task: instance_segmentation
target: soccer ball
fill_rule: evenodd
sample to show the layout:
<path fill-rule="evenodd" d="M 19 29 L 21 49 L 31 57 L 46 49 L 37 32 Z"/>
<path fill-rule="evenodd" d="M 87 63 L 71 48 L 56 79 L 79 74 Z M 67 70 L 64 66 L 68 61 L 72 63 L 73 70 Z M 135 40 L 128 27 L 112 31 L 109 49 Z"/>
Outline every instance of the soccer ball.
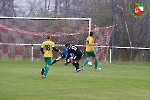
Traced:
<path fill-rule="evenodd" d="M 89 61 L 88 64 L 90 66 L 92 66 L 92 62 Z"/>

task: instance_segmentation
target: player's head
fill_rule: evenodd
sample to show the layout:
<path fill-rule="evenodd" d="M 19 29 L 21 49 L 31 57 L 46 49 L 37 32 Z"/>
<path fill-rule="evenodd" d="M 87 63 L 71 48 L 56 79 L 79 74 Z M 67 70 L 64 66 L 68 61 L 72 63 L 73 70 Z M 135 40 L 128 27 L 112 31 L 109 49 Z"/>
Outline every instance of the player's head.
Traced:
<path fill-rule="evenodd" d="M 50 35 L 47 35 L 47 39 L 50 39 Z"/>
<path fill-rule="evenodd" d="M 65 47 L 69 47 L 70 45 L 70 43 L 66 43 L 65 46 Z"/>
<path fill-rule="evenodd" d="M 90 32 L 90 36 L 93 36 L 94 32 Z"/>

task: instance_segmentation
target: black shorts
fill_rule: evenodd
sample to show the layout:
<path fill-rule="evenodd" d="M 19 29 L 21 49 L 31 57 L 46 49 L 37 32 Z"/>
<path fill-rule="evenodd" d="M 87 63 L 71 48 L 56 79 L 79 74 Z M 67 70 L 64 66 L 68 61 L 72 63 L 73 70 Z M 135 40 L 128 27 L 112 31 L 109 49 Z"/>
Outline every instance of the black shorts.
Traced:
<path fill-rule="evenodd" d="M 82 56 L 82 52 L 75 54 L 73 58 L 73 60 L 76 60 L 74 61 L 79 60 L 80 60 Z"/>

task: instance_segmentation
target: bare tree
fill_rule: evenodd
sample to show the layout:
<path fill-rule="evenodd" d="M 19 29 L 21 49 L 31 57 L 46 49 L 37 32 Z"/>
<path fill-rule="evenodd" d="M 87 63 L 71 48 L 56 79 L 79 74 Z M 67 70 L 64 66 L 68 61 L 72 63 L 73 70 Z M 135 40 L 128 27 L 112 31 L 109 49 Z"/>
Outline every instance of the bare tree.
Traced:
<path fill-rule="evenodd" d="M 10 17 L 15 16 L 14 6 L 13 2 L 15 1 L 13 0 L 1 0 L 0 3 L 0 16 L 12 16 Z"/>
<path fill-rule="evenodd" d="M 141 19 L 137 19 L 135 18 L 131 15 L 130 14 L 127 6 L 129 2 L 129 0 L 122 0 L 122 2 L 119 1 L 121 0 L 116 0 L 115 17 L 115 24 L 114 39 L 114 45 L 119 46 L 126 46 L 131 47 L 129 46 L 138 47 L 148 47 L 148 38 L 147 40 L 148 34 L 148 23 L 147 18 L 148 20 L 148 15 Z M 115 59 L 124 60 L 130 60 L 130 55 L 132 54 L 132 59 L 133 61 L 136 57 L 136 56 L 141 54 L 140 51 L 141 50 L 132 50 L 132 52 L 131 54 L 131 50 L 124 49 L 126 50 L 115 50 Z M 140 3 L 140 0 L 139 1 Z M 131 6 L 132 8 L 132 5 Z M 118 53 L 119 52 L 121 53 Z"/>

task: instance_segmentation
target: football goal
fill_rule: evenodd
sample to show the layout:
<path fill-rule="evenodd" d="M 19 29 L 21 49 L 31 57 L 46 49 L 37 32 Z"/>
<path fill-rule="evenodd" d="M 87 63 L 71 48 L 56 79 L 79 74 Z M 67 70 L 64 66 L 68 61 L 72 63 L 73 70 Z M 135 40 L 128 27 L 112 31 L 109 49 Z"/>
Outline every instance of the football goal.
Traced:
<path fill-rule="evenodd" d="M 107 63 L 108 61 L 109 54 L 108 53 L 108 47 L 105 46 L 109 46 L 110 37 L 113 29 L 113 26 L 105 27 L 96 27 L 92 22 L 91 18 L 42 18 L 22 17 L 0 17 L 0 57 L 4 59 L 16 59 L 20 60 L 25 59 L 31 59 L 32 61 L 38 59 L 38 60 L 43 58 L 42 54 L 40 52 L 40 46 L 42 42 L 46 40 L 46 35 L 50 35 L 51 36 L 51 40 L 55 42 L 57 47 L 62 50 L 65 43 L 69 42 L 78 46 L 82 51 L 84 55 L 83 58 L 85 57 L 85 41 L 90 31 L 93 31 L 97 34 L 94 38 L 95 42 L 99 43 L 99 46 L 95 49 L 99 59 L 100 64 L 101 63 Z M 58 54 L 54 54 L 54 59 L 57 55 Z"/>

